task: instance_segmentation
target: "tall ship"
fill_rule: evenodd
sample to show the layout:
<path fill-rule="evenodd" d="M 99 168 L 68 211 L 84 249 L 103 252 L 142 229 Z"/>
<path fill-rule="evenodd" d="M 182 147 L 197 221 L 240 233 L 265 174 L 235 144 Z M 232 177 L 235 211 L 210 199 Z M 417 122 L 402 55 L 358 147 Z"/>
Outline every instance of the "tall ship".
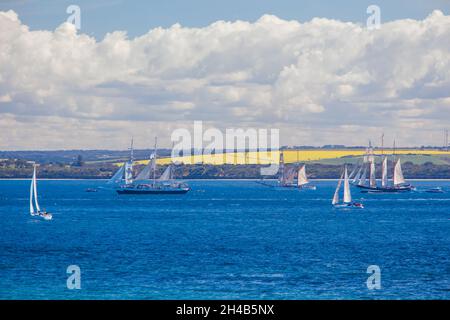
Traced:
<path fill-rule="evenodd" d="M 157 166 L 157 140 L 155 137 L 155 146 L 154 151 L 150 156 L 148 164 L 133 178 L 133 164 L 134 160 L 133 151 L 133 140 L 130 149 L 130 157 L 113 176 L 108 183 L 118 185 L 116 192 L 122 195 L 130 194 L 134 195 L 169 194 L 185 194 L 190 190 L 189 186 L 184 182 L 178 181 L 174 178 L 174 169 L 172 164 L 169 164 L 161 176 L 157 178 L 156 176 Z"/>
<path fill-rule="evenodd" d="M 363 192 L 384 192 L 388 193 L 407 192 L 414 190 L 414 188 L 411 184 L 407 183 L 402 172 L 401 161 L 399 157 L 395 158 L 395 150 L 393 156 L 394 164 L 392 176 L 392 180 L 388 178 L 388 156 L 382 156 L 381 165 L 381 183 L 379 184 L 376 177 L 376 158 L 370 145 L 363 160 L 363 161 L 356 165 L 349 177 L 351 180 L 353 185 L 363 190 Z"/>

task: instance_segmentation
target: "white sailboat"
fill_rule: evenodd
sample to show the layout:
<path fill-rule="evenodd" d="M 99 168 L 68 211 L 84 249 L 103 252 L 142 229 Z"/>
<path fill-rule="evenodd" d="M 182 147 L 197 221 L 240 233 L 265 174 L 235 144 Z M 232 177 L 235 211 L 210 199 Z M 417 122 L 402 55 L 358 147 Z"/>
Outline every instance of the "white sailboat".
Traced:
<path fill-rule="evenodd" d="M 337 185 L 332 202 L 333 207 L 338 208 L 355 208 L 360 209 L 364 208 L 363 204 L 362 203 L 354 202 L 352 201 L 352 197 L 351 195 L 349 179 L 347 170 L 347 166 L 344 167 L 344 172 L 342 173 Z M 343 181 L 344 183 L 344 189 L 343 200 L 344 201 L 340 202 L 339 194 L 342 183 Z"/>
<path fill-rule="evenodd" d="M 306 172 L 306 165 L 304 165 L 299 168 L 298 173 L 297 181 L 297 185 L 299 189 L 305 189 L 316 190 L 316 186 L 313 186 L 309 185 L 310 182 L 307 177 Z"/>
<path fill-rule="evenodd" d="M 38 216 L 43 218 L 46 220 L 51 220 L 52 218 L 52 214 L 45 211 L 46 210 L 41 210 L 38 201 L 37 192 L 36 171 L 36 165 L 34 165 L 33 172 L 33 174 L 30 187 L 30 215 L 33 216 Z"/>

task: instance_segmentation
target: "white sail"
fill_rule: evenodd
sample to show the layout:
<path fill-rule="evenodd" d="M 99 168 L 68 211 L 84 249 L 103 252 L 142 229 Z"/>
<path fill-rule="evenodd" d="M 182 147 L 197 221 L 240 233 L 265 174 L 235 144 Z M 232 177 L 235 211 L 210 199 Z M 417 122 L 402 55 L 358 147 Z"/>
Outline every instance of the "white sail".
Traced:
<path fill-rule="evenodd" d="M 134 154 L 133 143 L 134 141 L 132 137 L 131 142 L 131 144 L 129 149 L 130 151 L 130 156 L 129 161 L 125 163 L 124 173 L 125 179 L 125 184 L 131 184 L 133 181 L 133 168 Z"/>
<path fill-rule="evenodd" d="M 387 157 L 384 157 L 382 164 L 382 177 L 381 181 L 382 187 L 387 187 L 388 182 L 387 167 Z"/>
<path fill-rule="evenodd" d="M 308 184 L 309 182 L 306 175 L 306 169 L 304 164 L 298 171 L 298 183 L 297 181 L 298 186 L 302 186 Z"/>
<path fill-rule="evenodd" d="M 137 176 L 135 179 L 140 181 L 143 180 L 147 180 L 151 179 L 151 175 L 153 171 L 155 168 L 155 161 L 154 154 L 152 154 L 149 162 Z"/>
<path fill-rule="evenodd" d="M 358 165 L 359 164 L 356 164 L 351 172 L 349 176 L 349 179 L 353 179 L 356 173 L 357 173 Z"/>
<path fill-rule="evenodd" d="M 113 184 L 120 183 L 122 179 L 123 180 L 124 177 L 125 165 L 122 165 L 110 179 L 110 180 L 106 183 L 111 184 L 115 183 Z"/>
<path fill-rule="evenodd" d="M 365 185 L 366 181 L 367 167 L 368 166 L 364 165 L 364 170 L 360 178 L 359 177 L 359 181 L 358 184 L 361 185 Z"/>
<path fill-rule="evenodd" d="M 296 172 L 295 168 L 284 169 L 285 174 L 284 181 L 285 186 L 286 185 L 292 185 L 294 182 L 295 177 L 296 173 Z"/>
<path fill-rule="evenodd" d="M 339 193 L 342 182 L 342 181 L 344 174 L 345 173 L 342 173 L 338 182 L 338 184 L 336 188 L 332 202 L 333 205 L 337 204 L 339 201 Z"/>
<path fill-rule="evenodd" d="M 346 203 L 351 203 L 352 199 L 351 195 L 349 182 L 347 170 L 347 167 L 345 167 L 344 180 L 344 197 L 343 202 Z"/>
<path fill-rule="evenodd" d="M 165 170 L 159 179 L 159 180 L 164 181 L 171 180 L 172 178 L 172 167 L 170 164 Z"/>
<path fill-rule="evenodd" d="M 34 201 L 35 203 L 36 211 L 39 212 L 41 211 L 38 203 L 37 194 L 37 184 L 36 179 L 37 181 L 36 174 L 36 167 L 34 168 L 33 183 Z"/>
<path fill-rule="evenodd" d="M 131 184 L 133 180 L 133 165 L 131 161 L 129 161 L 125 163 L 125 169 L 124 167 L 125 173 L 125 183 L 127 184 Z"/>
<path fill-rule="evenodd" d="M 29 202 L 30 208 L 30 214 L 32 215 L 34 214 L 33 199 L 34 188 L 34 184 L 36 173 L 36 169 L 34 168 L 33 174 L 30 186 L 30 204 Z"/>
<path fill-rule="evenodd" d="M 372 161 L 370 163 L 370 187 L 375 188 L 376 186 L 376 181 L 375 166 L 375 162 L 373 158 L 372 157 Z"/>
<path fill-rule="evenodd" d="M 402 172 L 401 163 L 400 159 L 398 159 L 395 165 L 394 171 L 394 175 L 393 180 L 394 186 L 405 183 L 405 180 Z"/>
<path fill-rule="evenodd" d="M 364 165 L 361 165 L 358 170 L 353 180 L 351 181 L 354 183 L 358 182 L 361 177 L 363 166 Z"/>

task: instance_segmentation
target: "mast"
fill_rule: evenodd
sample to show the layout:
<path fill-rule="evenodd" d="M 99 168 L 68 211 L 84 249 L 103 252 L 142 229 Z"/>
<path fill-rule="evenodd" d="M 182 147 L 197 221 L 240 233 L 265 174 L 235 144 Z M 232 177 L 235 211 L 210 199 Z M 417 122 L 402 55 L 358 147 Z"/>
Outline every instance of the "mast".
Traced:
<path fill-rule="evenodd" d="M 283 150 L 280 151 L 279 165 L 281 174 L 280 179 L 280 184 L 283 185 L 285 184 L 285 176 L 284 155 Z"/>
<path fill-rule="evenodd" d="M 133 136 L 131 140 L 130 151 L 130 163 L 132 164 L 134 160 L 134 151 L 133 147 L 134 141 Z"/>
<path fill-rule="evenodd" d="M 345 170 L 344 177 L 344 197 L 343 202 L 346 203 L 351 203 L 352 199 L 350 189 L 349 181 L 348 177 L 347 166 L 345 166 L 344 172 Z"/>
<path fill-rule="evenodd" d="M 156 179 L 156 170 L 157 154 L 157 137 L 155 137 L 154 154 L 154 162 L 153 179 L 153 184 L 155 187 Z"/>

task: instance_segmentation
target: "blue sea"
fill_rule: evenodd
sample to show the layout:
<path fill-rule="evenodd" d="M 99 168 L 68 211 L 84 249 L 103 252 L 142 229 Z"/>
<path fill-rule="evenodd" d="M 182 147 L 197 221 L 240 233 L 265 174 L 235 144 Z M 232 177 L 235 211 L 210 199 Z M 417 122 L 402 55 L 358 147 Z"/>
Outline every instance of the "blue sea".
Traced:
<path fill-rule="evenodd" d="M 436 181 L 414 181 L 419 191 L 405 194 L 363 194 L 353 188 L 353 198 L 362 199 L 367 209 L 349 211 L 333 209 L 330 204 L 336 181 L 316 181 L 317 191 L 269 188 L 251 181 L 189 181 L 192 191 L 185 195 L 118 196 L 113 190 L 102 188 L 96 193 L 86 193 L 85 188 L 104 187 L 103 181 L 39 181 L 40 205 L 53 213 L 53 221 L 47 221 L 31 217 L 28 212 L 29 181 L 0 181 L 0 299 L 450 299 L 450 182 Z M 67 289 L 68 265 L 78 265 L 81 271 L 81 289 Z M 369 290 L 366 283 L 369 276 L 366 269 L 372 264 L 380 267 L 381 289 Z M 441 194 L 424 193 L 425 188 L 441 185 L 447 193 Z"/>

